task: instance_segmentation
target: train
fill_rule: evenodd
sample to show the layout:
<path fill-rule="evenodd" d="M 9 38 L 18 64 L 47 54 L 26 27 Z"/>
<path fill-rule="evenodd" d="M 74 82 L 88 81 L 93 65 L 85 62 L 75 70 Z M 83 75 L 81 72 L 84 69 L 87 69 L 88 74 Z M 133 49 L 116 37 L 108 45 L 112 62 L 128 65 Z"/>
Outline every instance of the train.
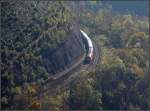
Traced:
<path fill-rule="evenodd" d="M 85 59 L 85 63 L 90 63 L 93 59 L 93 45 L 91 40 L 88 36 L 84 31 L 80 29 L 80 33 L 81 32 L 83 36 L 83 40 L 85 43 L 87 51 L 87 53 L 86 51 L 87 55 Z"/>
<path fill-rule="evenodd" d="M 88 36 L 84 31 L 80 29 L 81 34 L 82 32 L 83 37 L 83 41 L 85 45 L 86 53 L 86 57 L 84 63 L 90 63 L 93 59 L 93 45 L 91 40 Z M 57 79 L 57 77 L 51 76 L 49 77 L 48 78 L 45 82 L 46 83 L 50 82 L 48 81 L 53 81 Z"/>

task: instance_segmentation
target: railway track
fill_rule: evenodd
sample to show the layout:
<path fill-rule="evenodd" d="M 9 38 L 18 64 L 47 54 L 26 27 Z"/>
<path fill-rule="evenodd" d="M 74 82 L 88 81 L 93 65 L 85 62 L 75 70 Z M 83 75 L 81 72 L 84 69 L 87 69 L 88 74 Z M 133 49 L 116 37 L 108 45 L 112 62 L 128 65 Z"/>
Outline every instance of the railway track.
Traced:
<path fill-rule="evenodd" d="M 58 93 L 58 90 L 61 91 L 59 90 L 63 91 L 69 88 L 69 86 L 71 82 L 72 81 L 76 78 L 75 77 L 79 76 L 77 75 L 79 74 L 84 70 L 89 71 L 93 71 L 94 69 L 95 68 L 96 68 L 100 60 L 100 46 L 94 42 L 93 41 L 94 51 L 94 57 L 93 61 L 89 64 L 83 65 L 83 60 L 84 62 L 85 55 L 74 65 L 70 68 L 63 72 L 61 72 L 60 77 L 57 77 L 59 78 L 48 83 L 43 86 L 41 91 L 39 92 L 38 97 L 41 98 L 46 94 L 56 94 L 57 91 Z M 45 87 L 47 88 L 45 89 L 44 87 Z"/>
<path fill-rule="evenodd" d="M 86 54 L 83 55 L 75 64 L 71 66 L 67 69 L 62 72 L 61 72 L 54 76 L 54 78 L 57 78 L 55 79 L 50 81 L 44 84 L 43 85 L 40 89 L 41 89 L 38 94 L 37 96 L 40 98 L 42 98 L 43 95 L 48 94 L 54 94 L 52 93 L 57 94 L 55 93 L 59 90 L 63 91 L 61 90 L 65 90 L 70 87 L 69 86 L 70 82 L 74 80 L 74 78 L 84 70 L 89 71 L 93 71 L 97 66 L 97 65 L 100 61 L 100 46 L 94 42 L 92 42 L 93 46 L 93 57 L 94 55 L 92 62 L 91 60 L 90 64 L 83 64 L 83 62 L 86 56 Z"/>
<path fill-rule="evenodd" d="M 92 63 L 94 68 L 97 67 L 97 66 L 100 61 L 100 52 L 101 48 L 97 43 L 93 42 L 94 48 L 94 55 L 95 53 L 94 59 Z"/>

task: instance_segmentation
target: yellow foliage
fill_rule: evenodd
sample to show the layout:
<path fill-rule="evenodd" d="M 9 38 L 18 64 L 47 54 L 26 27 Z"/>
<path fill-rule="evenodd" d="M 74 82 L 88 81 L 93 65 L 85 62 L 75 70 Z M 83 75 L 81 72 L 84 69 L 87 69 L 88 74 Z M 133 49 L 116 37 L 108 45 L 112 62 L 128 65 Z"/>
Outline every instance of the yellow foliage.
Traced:
<path fill-rule="evenodd" d="M 131 66 L 134 73 L 138 75 L 139 76 L 143 77 L 144 76 L 144 72 L 142 68 L 141 68 L 136 64 L 132 64 Z"/>
<path fill-rule="evenodd" d="M 91 4 L 96 4 L 98 2 L 95 0 L 89 1 Z"/>
<path fill-rule="evenodd" d="M 143 53 L 144 53 L 142 48 L 138 48 L 130 47 L 126 47 L 128 48 L 124 48 L 116 49 L 117 52 L 120 52 L 124 54 L 133 55 L 136 53 L 142 54 Z"/>
<path fill-rule="evenodd" d="M 113 51 L 112 53 L 113 49 L 104 49 L 101 63 L 104 65 L 107 64 L 111 63 L 113 59 L 112 60 L 113 56 Z"/>
<path fill-rule="evenodd" d="M 30 107 L 32 109 L 41 109 L 41 102 L 37 100 L 35 100 L 31 102 Z"/>
<path fill-rule="evenodd" d="M 30 94 L 35 94 L 37 91 L 37 87 L 34 85 L 29 85 L 28 84 L 27 89 Z"/>
<path fill-rule="evenodd" d="M 63 111 L 66 107 L 67 109 L 66 104 L 67 100 L 66 99 L 68 96 L 68 92 L 64 92 L 60 91 L 62 92 L 57 92 L 57 94 L 51 95 L 47 95 L 47 94 L 43 96 L 45 97 L 41 98 L 40 97 L 42 105 L 42 109 L 45 108 L 51 111 L 60 111 L 63 107 Z"/>
<path fill-rule="evenodd" d="M 16 92 L 19 94 L 21 94 L 21 87 L 15 87 Z"/>
<path fill-rule="evenodd" d="M 56 95 L 57 96 L 53 96 L 49 97 L 49 101 L 52 106 L 55 106 L 60 107 L 60 106 L 62 102 L 62 96 Z"/>
<path fill-rule="evenodd" d="M 139 37 L 145 37 L 146 36 L 145 32 L 138 32 L 134 34 L 136 35 L 134 36 Z"/>

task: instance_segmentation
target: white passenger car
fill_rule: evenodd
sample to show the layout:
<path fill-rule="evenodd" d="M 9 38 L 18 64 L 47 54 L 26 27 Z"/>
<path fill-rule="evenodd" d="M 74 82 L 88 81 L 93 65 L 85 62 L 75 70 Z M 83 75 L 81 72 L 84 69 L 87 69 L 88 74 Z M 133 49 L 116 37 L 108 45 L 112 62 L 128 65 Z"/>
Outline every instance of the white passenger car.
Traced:
<path fill-rule="evenodd" d="M 87 55 L 86 60 L 88 63 L 93 59 L 93 45 L 91 40 L 87 35 L 85 32 L 80 29 L 81 32 L 85 38 L 86 42 L 87 40 L 88 47 L 88 51 Z"/>

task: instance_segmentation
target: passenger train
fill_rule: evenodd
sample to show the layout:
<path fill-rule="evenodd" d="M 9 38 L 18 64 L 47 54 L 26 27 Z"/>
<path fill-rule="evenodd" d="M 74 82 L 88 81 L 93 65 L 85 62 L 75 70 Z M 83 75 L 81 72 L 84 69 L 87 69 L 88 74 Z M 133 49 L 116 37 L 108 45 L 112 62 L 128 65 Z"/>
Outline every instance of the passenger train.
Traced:
<path fill-rule="evenodd" d="M 87 56 L 85 60 L 86 63 L 90 63 L 93 59 L 93 45 L 91 40 L 85 32 L 80 29 L 80 30 L 83 35 L 84 39 L 83 39 L 86 44 L 86 48 L 88 49 L 87 54 Z"/>
<path fill-rule="evenodd" d="M 85 32 L 80 29 L 80 33 L 81 32 L 83 36 L 83 40 L 85 44 L 85 47 L 87 50 L 86 49 L 87 53 L 86 51 L 87 55 L 84 62 L 86 63 L 90 63 L 93 59 L 93 45 L 91 40 Z M 49 77 L 48 78 L 45 82 L 45 83 L 49 83 L 47 82 L 55 80 L 58 78 L 56 77 L 51 77 L 53 76 Z"/>

